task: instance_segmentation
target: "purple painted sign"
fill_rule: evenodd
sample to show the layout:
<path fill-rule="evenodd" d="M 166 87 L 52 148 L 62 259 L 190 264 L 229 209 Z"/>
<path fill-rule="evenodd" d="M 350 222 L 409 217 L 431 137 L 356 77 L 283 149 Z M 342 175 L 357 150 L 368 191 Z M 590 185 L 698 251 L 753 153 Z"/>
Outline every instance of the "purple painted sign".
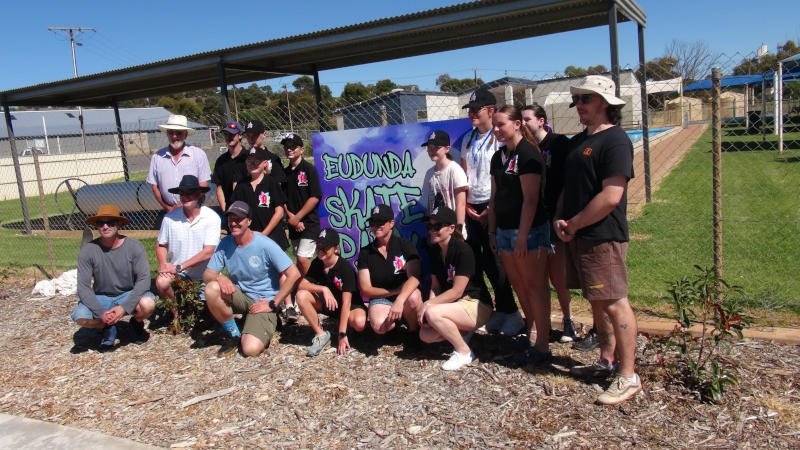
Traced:
<path fill-rule="evenodd" d="M 330 226 L 340 232 L 342 256 L 352 261 L 361 247 L 372 240 L 366 223 L 372 208 L 377 204 L 389 204 L 396 214 L 395 223 L 401 235 L 418 245 L 425 237 L 425 229 L 420 221 L 425 211 L 417 202 L 422 194 L 424 173 L 433 165 L 421 143 L 426 142 L 432 130 L 440 129 L 446 131 L 453 141 L 450 152 L 455 161 L 460 162 L 459 148 L 464 135 L 472 129 L 468 118 L 443 121 L 316 133 L 312 135 L 315 165 L 320 178 L 323 197 L 318 210 L 322 227 Z"/>

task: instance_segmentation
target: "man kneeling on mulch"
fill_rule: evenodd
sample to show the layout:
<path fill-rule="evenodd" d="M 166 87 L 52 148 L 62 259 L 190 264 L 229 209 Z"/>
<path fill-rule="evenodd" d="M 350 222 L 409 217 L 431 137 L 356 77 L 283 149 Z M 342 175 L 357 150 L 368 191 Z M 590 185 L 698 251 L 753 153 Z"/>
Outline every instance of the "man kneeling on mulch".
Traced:
<path fill-rule="evenodd" d="M 86 218 L 87 224 L 93 225 L 99 233 L 100 237 L 82 246 L 78 259 L 77 280 L 78 303 L 71 316 L 80 327 L 99 329 L 103 330 L 99 351 L 107 351 L 114 348 L 117 332 L 117 323 L 124 315 L 131 314 L 132 343 L 144 343 L 150 336 L 145 330 L 143 321 L 153 313 L 155 306 L 155 296 L 148 290 L 150 286 L 150 270 L 148 260 L 142 244 L 137 240 L 119 233 L 120 228 L 128 223 L 128 219 L 121 216 L 118 206 L 111 204 L 100 205 L 97 215 Z"/>

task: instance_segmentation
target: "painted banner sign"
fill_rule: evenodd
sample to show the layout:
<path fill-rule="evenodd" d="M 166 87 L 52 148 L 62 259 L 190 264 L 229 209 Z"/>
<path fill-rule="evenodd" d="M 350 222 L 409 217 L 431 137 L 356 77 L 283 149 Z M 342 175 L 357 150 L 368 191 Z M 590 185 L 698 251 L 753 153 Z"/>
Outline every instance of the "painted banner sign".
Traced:
<path fill-rule="evenodd" d="M 396 227 L 402 235 L 418 245 L 426 237 L 424 226 L 420 221 L 424 214 L 423 208 L 417 203 L 422 193 L 424 173 L 433 165 L 422 143 L 426 141 L 433 130 L 439 129 L 447 132 L 453 140 L 450 153 L 455 160 L 460 162 L 459 148 L 464 135 L 472 129 L 468 118 L 443 121 L 316 133 L 312 135 L 315 166 L 320 177 L 323 197 L 318 209 L 321 227 L 329 226 L 340 232 L 342 256 L 353 262 L 360 248 L 368 243 L 371 238 L 366 223 L 372 208 L 377 204 L 388 204 L 394 209 Z"/>

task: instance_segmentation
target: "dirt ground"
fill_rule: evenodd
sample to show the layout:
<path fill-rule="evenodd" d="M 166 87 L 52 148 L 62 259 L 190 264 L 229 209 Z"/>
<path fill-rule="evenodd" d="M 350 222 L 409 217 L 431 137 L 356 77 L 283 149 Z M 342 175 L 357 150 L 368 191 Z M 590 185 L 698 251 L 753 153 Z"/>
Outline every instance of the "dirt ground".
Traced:
<path fill-rule="evenodd" d="M 370 333 L 352 338 L 353 352 L 340 358 L 331 347 L 315 359 L 304 356 L 312 334 L 307 326 L 286 327 L 276 338 L 265 356 L 217 359 L 213 334 L 199 341 L 153 329 L 150 341 L 142 345 L 126 344 L 126 324 L 120 325 L 121 345 L 112 353 L 70 353 L 75 343 L 87 343 L 94 337 L 80 332 L 68 319 L 76 297 L 30 298 L 27 282 L 0 283 L 0 412 L 97 431 L 163 447 L 224 448 L 272 447 L 281 448 L 372 448 L 380 447 L 495 448 L 797 448 L 800 441 L 800 347 L 757 341 L 735 344 L 729 358 L 740 381 L 719 405 L 702 403 L 678 384 L 665 382 L 665 374 L 650 353 L 641 354 L 638 369 L 645 391 L 618 407 L 601 407 L 592 403 L 604 384 L 602 380 L 577 380 L 567 373 L 568 366 L 593 360 L 597 355 L 576 352 L 563 343 L 551 345 L 556 359 L 551 369 L 518 367 L 497 337 L 476 335 L 471 342 L 480 361 L 454 374 L 439 369 L 450 350 L 445 344 L 412 351 L 401 334 L 380 338 Z M 212 392 L 223 395 L 187 406 L 183 403 Z"/>

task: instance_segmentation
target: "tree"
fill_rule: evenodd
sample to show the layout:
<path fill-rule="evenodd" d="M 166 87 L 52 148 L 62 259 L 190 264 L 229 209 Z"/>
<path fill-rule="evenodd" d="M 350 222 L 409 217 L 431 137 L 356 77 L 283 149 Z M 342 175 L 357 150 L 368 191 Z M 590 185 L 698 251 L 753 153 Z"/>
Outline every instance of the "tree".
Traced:
<path fill-rule="evenodd" d="M 609 69 L 605 66 L 601 64 L 600 64 L 593 66 L 589 66 L 586 70 L 587 75 L 597 75 L 609 72 Z"/>
<path fill-rule="evenodd" d="M 672 58 L 677 62 L 673 70 L 683 77 L 684 83 L 689 83 L 704 78 L 710 74 L 712 67 L 716 65 L 720 59 L 720 54 L 711 51 L 707 42 L 702 40 L 691 43 L 674 39 L 666 48 L 663 56 Z"/>
<path fill-rule="evenodd" d="M 760 74 L 766 72 L 772 71 L 777 69 L 777 63 L 781 60 L 794 55 L 800 53 L 800 49 L 793 40 L 788 40 L 783 45 L 778 47 L 778 54 L 768 53 L 760 57 L 746 58 L 738 65 L 733 70 L 733 75 Z"/>
<path fill-rule="evenodd" d="M 348 83 L 344 86 L 341 97 L 345 102 L 350 104 L 359 102 L 367 99 L 371 97 L 370 89 L 365 86 L 360 81 L 355 83 Z"/>
<path fill-rule="evenodd" d="M 314 81 L 312 77 L 304 75 L 304 76 L 299 77 L 292 82 L 292 86 L 298 91 L 302 91 L 313 92 L 314 88 Z"/>
<path fill-rule="evenodd" d="M 450 74 L 442 74 L 437 77 L 437 78 L 435 82 L 436 86 L 440 88 L 441 90 L 441 86 L 448 81 L 452 79 L 453 78 L 448 75 Z"/>
<path fill-rule="evenodd" d="M 437 76 L 436 83 L 441 92 L 460 92 L 468 90 L 484 84 L 484 81 L 480 78 L 468 78 L 458 79 L 450 77 L 447 73 Z"/>
<path fill-rule="evenodd" d="M 374 86 L 374 91 L 375 95 L 381 95 L 390 92 L 398 87 L 398 85 L 389 79 L 385 79 L 383 80 L 379 80 Z"/>
<path fill-rule="evenodd" d="M 645 63 L 646 79 L 653 80 L 666 80 L 679 77 L 681 75 L 675 70 L 675 66 L 678 64 L 677 60 L 671 57 L 664 56 L 650 60 Z M 637 79 L 641 81 L 645 81 L 645 75 L 640 67 L 636 72 Z"/>

